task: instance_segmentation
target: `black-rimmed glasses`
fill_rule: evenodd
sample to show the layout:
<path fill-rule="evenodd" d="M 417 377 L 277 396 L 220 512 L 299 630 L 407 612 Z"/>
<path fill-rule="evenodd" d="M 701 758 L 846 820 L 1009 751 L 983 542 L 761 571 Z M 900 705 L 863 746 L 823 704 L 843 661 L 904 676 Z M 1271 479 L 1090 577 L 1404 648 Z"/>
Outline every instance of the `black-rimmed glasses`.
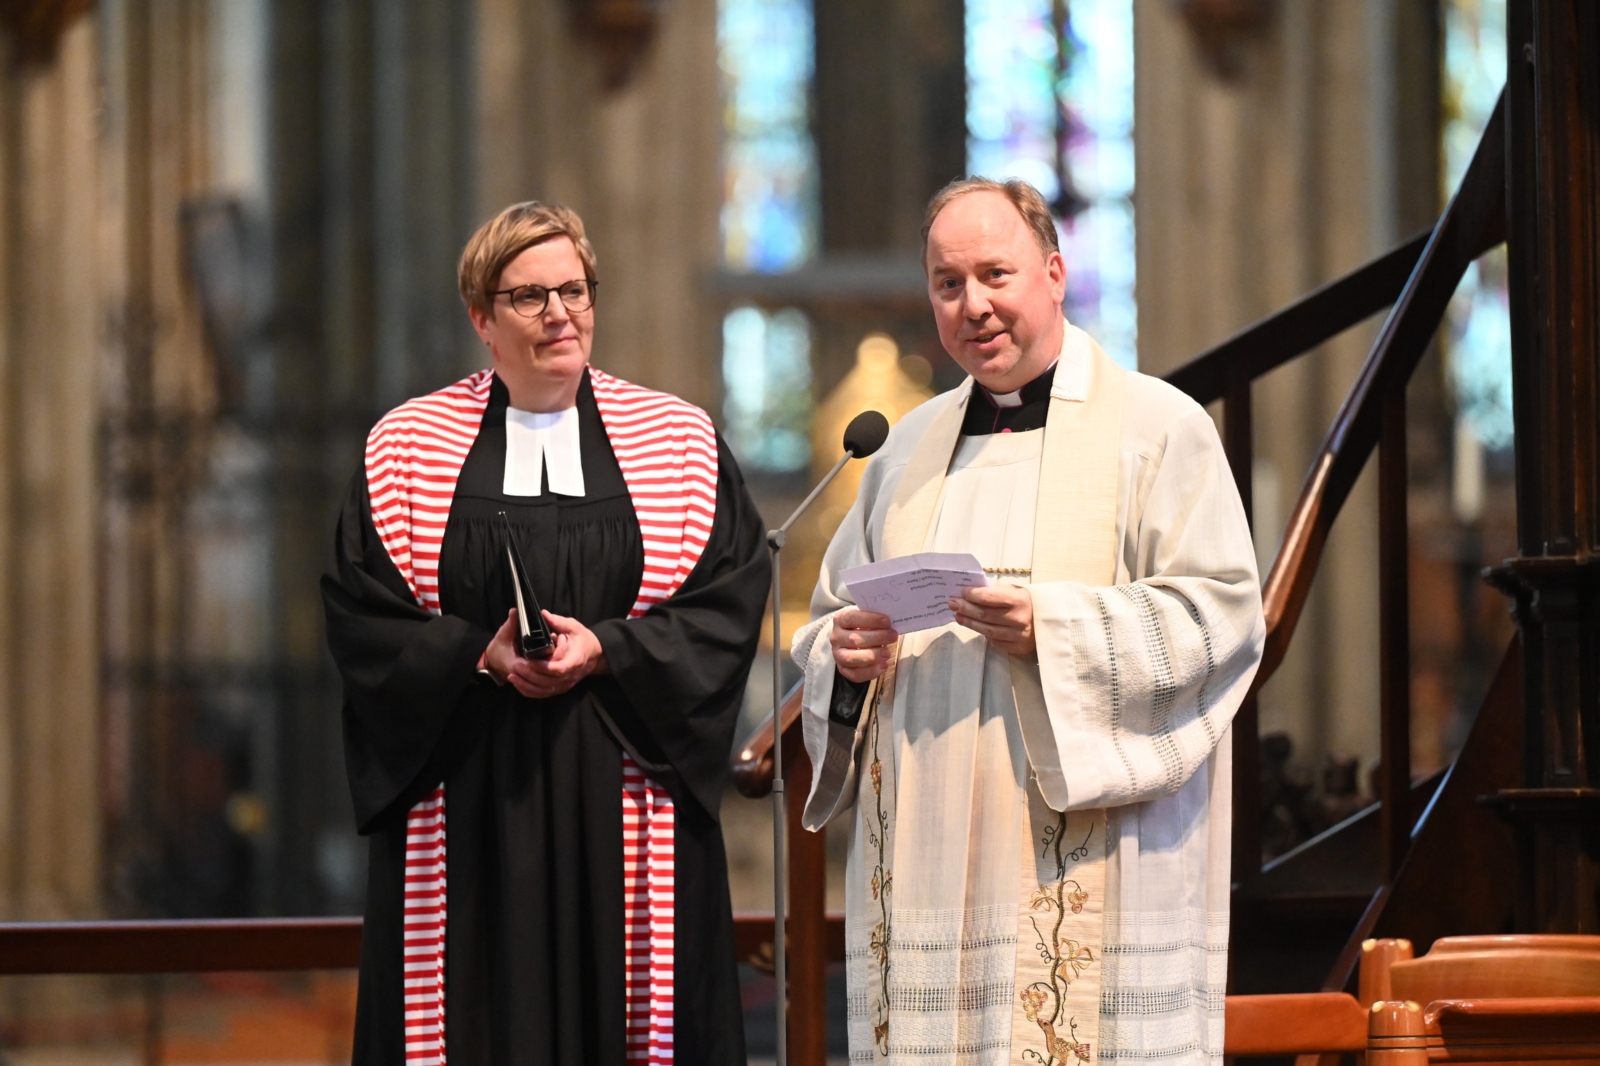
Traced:
<path fill-rule="evenodd" d="M 569 313 L 579 313 L 593 306 L 598 282 L 591 279 L 576 279 L 552 288 L 530 284 L 492 292 L 491 298 L 507 295 L 513 311 L 526 318 L 538 318 L 546 312 L 550 295 L 554 292 Z"/>

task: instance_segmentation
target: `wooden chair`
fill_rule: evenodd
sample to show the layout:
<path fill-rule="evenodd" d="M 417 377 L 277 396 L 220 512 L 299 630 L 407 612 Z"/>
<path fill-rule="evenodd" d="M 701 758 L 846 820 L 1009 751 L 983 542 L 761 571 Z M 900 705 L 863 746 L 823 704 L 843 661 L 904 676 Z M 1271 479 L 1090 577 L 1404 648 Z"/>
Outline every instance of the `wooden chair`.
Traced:
<path fill-rule="evenodd" d="M 1299 1056 L 1299 1066 L 1336 1063 L 1344 1053 L 1366 1052 L 1368 1066 L 1427 1066 L 1438 1063 L 1485 1063 L 1532 1061 L 1551 1063 L 1600 1063 L 1600 936 L 1500 936 L 1441 938 L 1424 958 L 1414 958 L 1412 943 L 1398 939 L 1370 940 L 1363 944 L 1358 994 L 1335 993 L 1229 996 L 1226 1002 L 1225 1054 L 1230 1057 Z"/>
<path fill-rule="evenodd" d="M 1368 1005 L 1368 1066 L 1427 1066 L 1431 1063 L 1600 1062 L 1600 936 L 1482 936 L 1443 938 L 1423 958 L 1414 958 L 1409 941 L 1379 940 L 1363 943 L 1359 998 Z"/>

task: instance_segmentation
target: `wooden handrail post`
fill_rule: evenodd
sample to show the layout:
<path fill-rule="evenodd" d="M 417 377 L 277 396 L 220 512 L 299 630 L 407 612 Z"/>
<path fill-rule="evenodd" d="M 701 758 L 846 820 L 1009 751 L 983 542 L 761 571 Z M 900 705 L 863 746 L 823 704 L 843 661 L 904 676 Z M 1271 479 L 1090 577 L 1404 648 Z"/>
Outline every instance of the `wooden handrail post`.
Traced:
<path fill-rule="evenodd" d="M 1366 1066 L 1428 1066 L 1429 1060 L 1422 1007 L 1413 1001 L 1391 1001 L 1374 1002 L 1369 1010 L 1368 1048 L 1366 1054 Z"/>
<path fill-rule="evenodd" d="M 1233 799 L 1232 864 L 1233 880 L 1243 889 L 1248 890 L 1258 878 L 1261 866 L 1261 811 L 1259 722 L 1256 696 L 1252 693 L 1244 701 L 1235 715 L 1231 729 L 1233 748 Z M 1246 372 L 1238 371 L 1229 377 L 1222 403 L 1224 449 L 1248 520 L 1252 522 L 1253 439 L 1251 381 Z"/>
<path fill-rule="evenodd" d="M 1382 866 L 1385 881 L 1392 883 L 1409 848 L 1412 823 L 1410 815 L 1410 689 L 1406 416 L 1405 378 L 1395 382 L 1382 407 L 1379 452 L 1379 594 L 1380 717 L 1381 770 L 1379 784 Z"/>
<path fill-rule="evenodd" d="M 1415 957 L 1412 941 L 1396 938 L 1367 939 L 1361 945 L 1361 955 L 1358 974 L 1358 1001 L 1369 1010 L 1373 1004 L 1392 999 L 1391 966 L 1398 961 L 1406 961 Z"/>
<path fill-rule="evenodd" d="M 812 768 L 804 748 L 795 747 L 785 773 L 800 785 L 788 805 L 791 875 L 787 929 L 789 986 L 790 993 L 788 1060 L 791 1066 L 825 1066 L 827 1054 L 826 973 L 828 958 L 826 906 L 826 834 L 804 830 L 801 825 L 805 791 L 809 788 Z"/>

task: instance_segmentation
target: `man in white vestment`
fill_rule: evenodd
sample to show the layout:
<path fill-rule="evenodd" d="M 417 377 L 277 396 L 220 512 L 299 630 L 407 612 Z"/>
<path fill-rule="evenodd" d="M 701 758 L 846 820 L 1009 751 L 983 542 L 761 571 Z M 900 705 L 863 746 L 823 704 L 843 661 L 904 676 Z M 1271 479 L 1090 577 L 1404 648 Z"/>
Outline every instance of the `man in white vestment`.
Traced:
<path fill-rule="evenodd" d="M 1252 681 L 1265 634 L 1249 527 L 1212 421 L 1198 404 L 1160 380 L 1120 369 L 1061 313 L 1066 272 L 1047 205 L 1030 185 L 969 179 L 949 185 L 930 202 L 924 234 L 929 294 L 943 346 L 971 378 L 906 415 L 867 465 L 857 499 L 827 550 L 807 625 L 794 636 L 793 655 L 804 671 L 804 735 L 815 772 L 803 819 L 808 830 L 848 819 L 846 942 L 851 1063 L 1033 1064 L 1221 1062 L 1229 899 L 1231 719 Z M 886 616 L 856 608 L 841 570 L 923 551 L 972 553 L 990 581 L 950 602 L 954 623 L 899 635 Z"/>

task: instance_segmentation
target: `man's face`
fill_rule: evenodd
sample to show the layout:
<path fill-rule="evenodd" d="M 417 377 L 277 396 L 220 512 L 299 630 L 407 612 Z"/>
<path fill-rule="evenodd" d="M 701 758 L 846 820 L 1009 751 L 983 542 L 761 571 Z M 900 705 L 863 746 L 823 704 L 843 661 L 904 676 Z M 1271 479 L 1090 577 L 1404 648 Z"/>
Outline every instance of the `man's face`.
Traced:
<path fill-rule="evenodd" d="M 1062 332 L 1061 304 L 1065 293 L 1065 265 L 1058 251 L 1045 256 L 1023 219 L 1006 195 L 982 190 L 958 197 L 940 211 L 929 230 L 926 257 L 930 298 L 942 344 L 959 365 L 993 393 L 1014 392 L 1048 368 L 1059 354 Z"/>

